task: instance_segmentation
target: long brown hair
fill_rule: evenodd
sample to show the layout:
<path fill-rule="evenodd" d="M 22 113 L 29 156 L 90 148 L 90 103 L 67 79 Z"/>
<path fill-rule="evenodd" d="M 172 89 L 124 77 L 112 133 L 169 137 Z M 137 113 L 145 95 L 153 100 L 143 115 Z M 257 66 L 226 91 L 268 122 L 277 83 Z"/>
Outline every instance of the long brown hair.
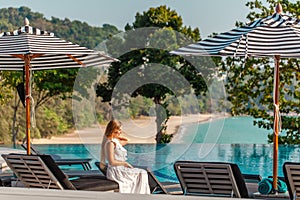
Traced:
<path fill-rule="evenodd" d="M 107 138 L 111 136 L 115 130 L 120 129 L 121 127 L 121 122 L 116 120 L 112 120 L 107 124 L 105 132 L 103 136 L 102 144 L 101 145 L 101 149 L 100 162 L 103 164 L 105 164 L 105 144 L 107 140 Z"/>
<path fill-rule="evenodd" d="M 107 125 L 106 127 L 105 134 L 106 137 L 110 137 L 115 130 L 119 130 L 121 127 L 121 122 L 117 120 L 111 120 Z"/>

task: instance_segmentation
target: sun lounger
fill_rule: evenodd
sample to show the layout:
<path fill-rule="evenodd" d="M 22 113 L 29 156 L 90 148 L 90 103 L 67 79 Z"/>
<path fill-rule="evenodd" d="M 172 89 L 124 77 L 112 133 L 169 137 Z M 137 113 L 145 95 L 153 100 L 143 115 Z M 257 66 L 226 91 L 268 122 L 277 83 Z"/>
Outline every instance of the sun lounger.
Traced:
<path fill-rule="evenodd" d="M 300 163 L 290 162 L 285 162 L 283 165 L 283 171 L 289 194 L 291 200 L 292 199 L 300 199 Z"/>
<path fill-rule="evenodd" d="M 263 178 L 259 175 L 255 174 L 245 174 L 243 173 L 242 175 L 245 182 L 248 183 L 246 182 L 253 183 L 257 183 L 261 181 L 262 179 Z"/>
<path fill-rule="evenodd" d="M 84 170 L 91 170 L 92 166 L 91 168 L 90 162 L 93 160 L 91 158 L 79 159 L 63 159 L 58 155 L 54 155 L 56 154 L 50 156 L 55 160 L 56 164 L 61 165 L 65 165 L 69 166 L 76 165 L 81 165 Z M 41 153 L 31 144 L 30 146 L 31 150 L 31 154 L 34 155 L 39 155 L 43 154 Z M 26 150 L 27 150 L 27 146 L 26 143 L 24 143 L 20 145 Z"/>
<path fill-rule="evenodd" d="M 244 180 L 247 188 L 249 197 L 252 198 L 253 198 L 255 193 L 258 193 L 259 182 L 263 179 L 262 178 L 260 175 L 254 174 L 242 174 Z"/>
<path fill-rule="evenodd" d="M 179 183 L 171 182 L 160 182 L 149 168 L 145 169 L 147 170 L 149 178 L 149 184 L 151 189 L 152 187 L 151 192 L 153 194 L 183 194 Z"/>
<path fill-rule="evenodd" d="M 61 170 L 50 155 L 35 155 L 13 154 L 3 155 L 2 156 L 5 160 L 7 164 L 20 181 L 24 184 L 25 187 L 32 188 L 55 189 L 62 189 L 77 190 L 100 191 L 118 191 L 118 184 L 115 182 L 107 179 L 102 175 L 91 175 L 93 176 L 79 174 L 70 178 Z"/>
<path fill-rule="evenodd" d="M 245 182 L 241 173 L 237 165 L 232 163 L 210 162 L 179 161 L 175 161 L 174 168 L 179 181 L 183 191 L 184 195 L 192 195 L 215 196 L 226 197 L 247 198 L 249 197 Z"/>
<path fill-rule="evenodd" d="M 136 166 L 134 167 L 142 168 L 146 170 L 148 174 L 149 183 L 151 192 L 153 194 L 182 194 L 182 191 L 179 184 L 174 182 L 160 182 L 149 168 L 140 166 Z M 102 167 L 100 167 L 100 162 L 95 162 L 95 164 L 102 173 L 102 174 L 106 175 L 106 166 Z"/>
<path fill-rule="evenodd" d="M 95 166 L 99 169 L 104 176 L 106 176 L 107 170 L 107 166 L 103 164 L 103 166 L 100 166 L 100 162 L 95 162 Z"/>

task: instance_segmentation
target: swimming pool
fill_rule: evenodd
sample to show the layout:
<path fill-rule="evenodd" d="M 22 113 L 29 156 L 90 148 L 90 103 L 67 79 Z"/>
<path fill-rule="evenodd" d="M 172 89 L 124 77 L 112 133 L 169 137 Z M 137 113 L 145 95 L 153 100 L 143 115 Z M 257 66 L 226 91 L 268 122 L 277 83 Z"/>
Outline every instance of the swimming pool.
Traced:
<path fill-rule="evenodd" d="M 271 176 L 272 172 L 273 146 L 268 144 L 200 144 L 195 143 L 190 145 L 176 144 L 159 145 L 151 144 L 130 144 L 126 146 L 128 153 L 128 161 L 135 165 L 150 167 L 158 177 L 159 181 L 177 181 L 177 179 L 173 167 L 174 161 L 179 160 L 208 161 L 222 161 L 236 163 L 241 168 L 242 173 L 259 174 L 263 177 Z M 64 158 L 93 158 L 94 161 L 98 161 L 100 153 L 100 145 L 90 144 L 81 145 L 65 144 L 52 144 L 48 145 L 35 145 L 41 153 L 52 154 L 58 154 Z M 278 175 L 283 176 L 282 168 L 281 167 L 285 161 L 289 161 L 300 162 L 300 146 L 296 145 L 279 145 L 278 167 Z M 97 168 L 92 164 L 93 169 Z M 205 150 L 209 148 L 209 152 Z"/>

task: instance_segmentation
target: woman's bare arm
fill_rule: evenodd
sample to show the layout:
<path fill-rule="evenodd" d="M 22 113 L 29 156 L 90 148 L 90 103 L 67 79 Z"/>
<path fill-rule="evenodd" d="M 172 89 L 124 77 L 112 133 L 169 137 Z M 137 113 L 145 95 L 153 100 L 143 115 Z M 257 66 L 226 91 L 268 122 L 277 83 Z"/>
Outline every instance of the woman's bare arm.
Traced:
<path fill-rule="evenodd" d="M 118 135 L 117 140 L 118 138 L 122 146 L 124 146 L 128 144 L 129 143 L 129 139 L 127 137 L 123 136 L 119 136 Z"/>
<path fill-rule="evenodd" d="M 133 168 L 130 164 L 124 161 L 120 161 L 115 159 L 114 157 L 115 143 L 111 141 L 112 142 L 108 142 L 106 146 L 107 155 L 108 163 L 113 166 L 123 166 L 131 168 Z"/>

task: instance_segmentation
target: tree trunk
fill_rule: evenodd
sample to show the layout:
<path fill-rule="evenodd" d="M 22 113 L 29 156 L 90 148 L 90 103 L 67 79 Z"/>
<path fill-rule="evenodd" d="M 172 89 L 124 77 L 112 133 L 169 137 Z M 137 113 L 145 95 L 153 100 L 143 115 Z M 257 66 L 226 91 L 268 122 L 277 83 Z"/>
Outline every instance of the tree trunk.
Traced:
<path fill-rule="evenodd" d="M 165 128 L 166 114 L 165 109 L 163 107 L 161 103 L 161 98 L 158 96 L 154 98 L 155 107 L 156 115 L 156 126 L 157 130 L 156 137 L 155 139 L 157 143 L 161 143 L 163 132 L 164 131 L 166 127 Z"/>
<path fill-rule="evenodd" d="M 20 98 L 18 101 L 17 98 L 17 93 L 15 96 L 15 105 L 13 107 L 14 113 L 13 117 L 12 130 L 11 129 L 12 133 L 12 137 L 13 147 L 16 148 L 16 139 L 18 131 L 18 128 L 16 128 L 17 114 L 18 109 L 20 102 Z"/>

